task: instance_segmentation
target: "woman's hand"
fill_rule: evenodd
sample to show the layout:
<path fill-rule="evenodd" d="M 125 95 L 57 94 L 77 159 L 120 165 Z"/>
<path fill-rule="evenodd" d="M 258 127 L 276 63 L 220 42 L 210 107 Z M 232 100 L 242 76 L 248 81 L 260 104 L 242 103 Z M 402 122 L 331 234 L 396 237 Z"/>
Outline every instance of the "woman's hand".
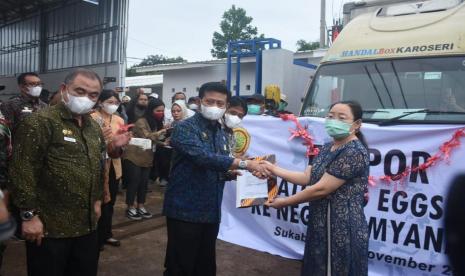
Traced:
<path fill-rule="evenodd" d="M 264 166 L 266 170 L 269 175 L 275 175 L 275 171 L 276 165 L 271 163 L 271 162 L 263 160 L 259 162 L 261 163 L 260 164 Z"/>
<path fill-rule="evenodd" d="M 266 202 L 265 203 L 266 206 L 276 208 L 274 209 L 279 209 L 285 207 L 289 205 L 287 202 L 287 198 L 274 198 L 276 199 L 271 199 Z"/>
<path fill-rule="evenodd" d="M 157 130 L 157 134 L 160 135 L 158 136 L 166 134 L 167 130 L 165 127 L 164 129 L 162 129 L 158 131 Z"/>
<path fill-rule="evenodd" d="M 112 132 L 112 128 L 109 126 L 102 126 L 102 130 L 104 138 L 107 143 L 107 144 L 111 142 L 113 134 Z"/>
<path fill-rule="evenodd" d="M 112 140 L 113 146 L 117 148 L 125 146 L 128 144 L 132 137 L 132 133 L 131 132 L 127 132 L 125 133 L 119 134 L 112 137 Z"/>

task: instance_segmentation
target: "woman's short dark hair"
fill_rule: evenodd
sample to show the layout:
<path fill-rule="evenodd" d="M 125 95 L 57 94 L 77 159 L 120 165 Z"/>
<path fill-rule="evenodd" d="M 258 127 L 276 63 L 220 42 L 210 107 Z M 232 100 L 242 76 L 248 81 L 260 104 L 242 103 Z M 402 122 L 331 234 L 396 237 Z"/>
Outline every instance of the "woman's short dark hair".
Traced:
<path fill-rule="evenodd" d="M 334 103 L 330 106 L 329 110 L 330 110 L 337 104 L 343 104 L 349 106 L 350 109 L 354 118 L 354 122 L 358 120 L 362 121 L 363 114 L 363 110 L 360 104 L 356 101 L 340 101 L 335 103 Z M 360 129 L 356 133 L 357 138 L 359 139 L 366 148 L 368 148 L 368 145 L 364 136 Z"/>
<path fill-rule="evenodd" d="M 220 82 L 206 82 L 208 83 L 204 83 L 199 89 L 199 97 L 202 99 L 205 95 L 206 92 L 217 92 L 226 95 L 228 102 L 231 97 L 231 93 L 230 92 L 225 85 Z"/>
<path fill-rule="evenodd" d="M 103 102 L 108 99 L 112 97 L 114 97 L 119 101 L 117 102 L 121 102 L 119 96 L 119 94 L 113 90 L 107 89 L 103 89 L 98 99 L 98 102 Z"/>
<path fill-rule="evenodd" d="M 229 107 L 240 107 L 244 110 L 244 114 L 246 115 L 248 111 L 248 109 L 246 101 L 239 96 L 233 96 L 229 101 Z"/>

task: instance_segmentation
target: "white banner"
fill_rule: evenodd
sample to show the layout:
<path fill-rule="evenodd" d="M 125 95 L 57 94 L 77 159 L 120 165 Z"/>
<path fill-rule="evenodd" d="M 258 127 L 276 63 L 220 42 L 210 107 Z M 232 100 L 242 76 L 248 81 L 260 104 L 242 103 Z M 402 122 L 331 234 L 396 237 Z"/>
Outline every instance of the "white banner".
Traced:
<path fill-rule="evenodd" d="M 364 208 L 370 232 L 369 252 L 369 275 L 452 275 L 445 253 L 443 218 L 447 191 L 452 178 L 459 172 L 464 172 L 465 148 L 460 146 L 452 152 L 449 162 L 441 162 L 422 173 L 410 173 L 405 184 L 392 185 L 378 180 L 376 187 L 370 187 L 368 205 Z M 222 220 L 219 238 L 232 243 L 285 257 L 297 259 L 302 259 L 308 217 L 308 204 L 287 207 L 279 211 L 262 206 L 238 210 L 235 206 L 235 186 L 232 182 L 226 184 L 223 201 Z M 438 151 L 440 145 L 451 138 L 454 132 L 464 126 L 438 125 L 403 125 L 382 127 L 365 123 L 362 130 L 368 141 L 370 152 L 370 175 L 376 178 L 385 175 L 395 175 L 409 167 L 416 167 Z M 257 156 L 275 153 L 279 166 L 292 170 L 303 171 L 309 162 L 305 157 L 305 147 L 298 138 L 288 141 L 290 135 L 289 128 L 295 128 L 294 123 L 271 117 L 247 116 L 244 124 L 252 136 L 251 146 L 248 155 Z M 314 136 L 316 144 L 320 145 L 330 140 L 324 130 L 324 120 L 315 118 L 298 118 L 302 125 L 309 127 L 310 133 Z M 300 187 L 278 179 L 279 196 L 288 196 L 300 191 Z"/>

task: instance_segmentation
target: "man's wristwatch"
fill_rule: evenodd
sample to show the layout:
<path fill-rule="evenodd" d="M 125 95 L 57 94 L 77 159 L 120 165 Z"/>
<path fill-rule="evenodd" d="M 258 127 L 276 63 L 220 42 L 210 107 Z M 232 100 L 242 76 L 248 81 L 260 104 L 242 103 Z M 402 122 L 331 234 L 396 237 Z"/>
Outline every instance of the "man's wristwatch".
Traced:
<path fill-rule="evenodd" d="M 247 169 L 247 164 L 248 164 L 246 160 L 241 160 L 239 163 L 238 167 L 240 168 L 238 169 L 243 169 L 243 170 Z"/>
<path fill-rule="evenodd" d="M 21 211 L 20 214 L 22 220 L 25 221 L 29 221 L 33 219 L 33 217 L 39 214 L 39 212 L 35 210 L 28 210 L 26 211 Z"/>

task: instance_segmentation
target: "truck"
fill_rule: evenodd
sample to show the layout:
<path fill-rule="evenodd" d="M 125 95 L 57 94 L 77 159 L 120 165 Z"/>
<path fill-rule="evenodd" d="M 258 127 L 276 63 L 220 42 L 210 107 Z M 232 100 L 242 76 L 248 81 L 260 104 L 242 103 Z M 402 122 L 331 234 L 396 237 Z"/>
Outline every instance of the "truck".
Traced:
<path fill-rule="evenodd" d="M 351 20 L 345 27 L 322 60 L 306 95 L 301 111 L 302 116 L 324 117 L 332 103 L 342 100 L 357 100 L 364 108 L 364 122 L 392 123 L 465 124 L 465 2 L 458 0 L 428 1 L 383 7 L 374 12 L 360 15 Z"/>
<path fill-rule="evenodd" d="M 465 2 L 457 0 L 432 0 L 412 3 L 404 3 L 380 7 L 372 12 L 359 15 L 351 19 L 328 50 L 318 67 L 313 80 L 307 92 L 300 112 L 302 125 L 307 125 L 317 144 L 330 141 L 324 131 L 325 118 L 332 104 L 341 101 L 358 101 L 363 109 L 363 121 L 362 132 L 366 137 L 370 159 L 369 201 L 364 210 L 369 231 L 369 275 L 453 275 L 453 267 L 448 263 L 444 219 L 450 184 L 456 175 L 464 174 L 465 143 Z M 277 159 L 283 160 L 278 154 Z"/>

